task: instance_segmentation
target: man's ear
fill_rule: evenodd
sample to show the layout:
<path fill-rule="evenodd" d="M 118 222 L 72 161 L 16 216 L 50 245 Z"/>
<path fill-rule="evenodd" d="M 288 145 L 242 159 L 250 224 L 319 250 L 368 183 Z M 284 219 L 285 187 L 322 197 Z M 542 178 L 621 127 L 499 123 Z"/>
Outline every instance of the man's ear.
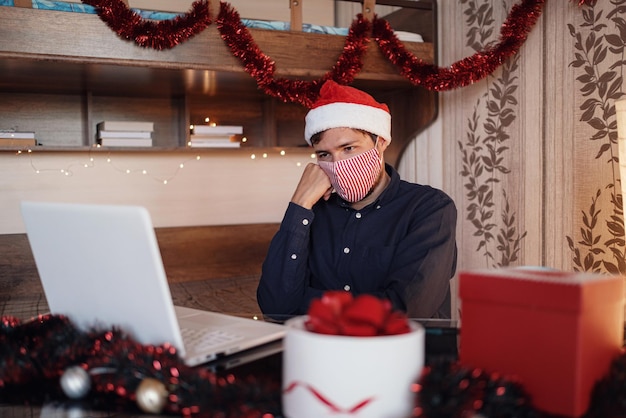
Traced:
<path fill-rule="evenodd" d="M 385 139 L 382 137 L 378 136 L 377 139 L 377 145 L 379 153 L 383 153 L 389 145 L 390 143 L 390 141 Z"/>

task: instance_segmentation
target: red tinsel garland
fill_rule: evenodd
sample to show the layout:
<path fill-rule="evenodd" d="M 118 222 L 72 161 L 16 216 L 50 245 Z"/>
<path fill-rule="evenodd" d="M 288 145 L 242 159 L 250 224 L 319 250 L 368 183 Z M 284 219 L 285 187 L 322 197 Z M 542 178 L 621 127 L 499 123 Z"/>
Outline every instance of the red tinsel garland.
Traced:
<path fill-rule="evenodd" d="M 324 81 L 331 79 L 341 84 L 350 84 L 362 67 L 362 56 L 366 50 L 369 39 L 367 35 L 370 29 L 370 24 L 360 13 L 351 26 L 341 55 L 333 68 L 320 79 L 311 81 L 297 80 L 274 77 L 275 69 L 275 62 L 261 51 L 248 30 L 241 21 L 238 13 L 227 3 L 221 3 L 220 13 L 216 22 L 222 38 L 231 50 L 232 54 L 242 62 L 245 70 L 256 80 L 259 87 L 267 94 L 287 102 L 294 102 L 310 107 L 319 93 L 320 88 Z"/>
<path fill-rule="evenodd" d="M 375 18 L 372 25 L 373 35 L 384 55 L 399 68 L 402 74 L 414 84 L 430 90 L 441 91 L 462 87 L 477 81 L 489 75 L 508 58 L 517 53 L 541 13 L 544 0 L 522 0 L 521 4 L 514 6 L 502 27 L 498 44 L 458 61 L 447 68 L 425 63 L 406 50 L 385 20 Z M 368 32 L 371 26 L 361 15 L 353 22 L 341 55 L 334 67 L 320 79 L 310 81 L 275 78 L 275 62 L 261 51 L 240 19 L 238 14 L 228 3 L 222 2 L 217 22 L 222 37 L 233 53 L 242 63 L 246 71 L 256 80 L 259 87 L 267 94 L 287 102 L 299 103 L 309 107 L 316 97 L 323 82 L 329 78 L 341 84 L 350 84 L 362 67 L 362 57 L 366 50 L 369 41 Z M 142 46 L 158 49 L 170 48 L 188 39 L 202 30 L 210 23 L 207 0 L 196 1 L 191 11 L 169 21 L 153 22 L 145 20 L 131 10 L 120 0 L 82 0 L 98 9 L 99 16 L 120 36 Z M 595 0 L 580 0 L 579 5 L 590 4 Z"/>
<path fill-rule="evenodd" d="M 521 4 L 513 6 L 508 17 L 501 27 L 499 44 L 458 61 L 447 68 L 440 67 L 425 63 L 406 50 L 386 21 L 375 18 L 373 24 L 373 34 L 383 54 L 400 69 L 402 75 L 413 83 L 430 90 L 441 91 L 453 89 L 466 86 L 482 79 L 494 72 L 505 60 L 517 53 L 526 39 L 528 34 L 541 14 L 544 0 L 523 0 Z"/>
<path fill-rule="evenodd" d="M 194 2 L 190 11 L 173 19 L 156 22 L 144 19 L 120 0 L 82 0 L 83 3 L 93 6 L 102 20 L 115 32 L 122 38 L 133 41 L 140 46 L 159 50 L 168 49 L 186 41 L 195 35 L 203 31 L 211 22 L 208 0 L 199 0 Z"/>
<path fill-rule="evenodd" d="M 14 317 L 0 317 L 0 403 L 21 404 L 42 404 L 49 402 L 69 400 L 60 382 L 63 375 L 74 367 L 79 367 L 87 372 L 90 389 L 84 396 L 88 407 L 113 411 L 138 411 L 139 386 L 141 382 L 147 379 L 155 381 L 167 391 L 161 410 L 146 411 L 186 416 L 259 418 L 278 416 L 280 409 L 280 380 L 259 375 L 235 376 L 231 374 L 221 375 L 202 368 L 191 368 L 184 364 L 173 347 L 167 345 L 159 346 L 141 345 L 119 329 L 80 332 L 65 316 L 45 315 L 23 324 Z"/>

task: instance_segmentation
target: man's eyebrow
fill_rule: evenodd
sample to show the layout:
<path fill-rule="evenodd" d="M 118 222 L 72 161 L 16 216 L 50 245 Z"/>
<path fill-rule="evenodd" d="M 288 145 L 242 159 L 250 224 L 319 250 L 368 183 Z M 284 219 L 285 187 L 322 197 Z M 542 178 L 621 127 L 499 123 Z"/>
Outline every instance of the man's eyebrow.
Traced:
<path fill-rule="evenodd" d="M 334 147 L 333 148 L 337 149 L 344 148 L 348 146 L 353 146 L 357 141 L 358 143 L 358 139 L 354 138 L 347 138 L 340 141 L 344 141 L 338 144 Z M 331 151 L 324 149 L 319 149 L 315 151 L 316 154 L 323 153 L 328 153 Z"/>
<path fill-rule="evenodd" d="M 359 142 L 359 140 L 355 138 L 347 138 L 341 140 L 342 142 L 338 144 L 335 148 L 342 148 L 347 146 L 351 146 L 358 142 Z"/>
<path fill-rule="evenodd" d="M 357 139 L 346 139 L 346 140 L 338 145 L 337 148 L 343 148 L 353 146 L 359 143 L 359 140 Z"/>

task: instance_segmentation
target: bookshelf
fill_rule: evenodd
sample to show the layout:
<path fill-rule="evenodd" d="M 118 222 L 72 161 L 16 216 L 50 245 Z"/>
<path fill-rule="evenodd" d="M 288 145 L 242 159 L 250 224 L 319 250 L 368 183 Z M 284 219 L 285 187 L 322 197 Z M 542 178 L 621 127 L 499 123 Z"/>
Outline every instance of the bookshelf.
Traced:
<path fill-rule="evenodd" d="M 96 123 L 105 120 L 149 120 L 155 123 L 153 150 L 184 149 L 189 138 L 188 125 L 202 123 L 207 115 L 218 124 L 242 125 L 248 141 L 243 147 L 305 147 L 303 136 L 305 108 L 298 104 L 284 103 L 263 94 L 222 41 L 214 24 L 193 38 L 169 50 L 159 51 L 142 48 L 119 38 L 95 15 L 0 6 L 0 38 L 4 40 L 0 45 L 0 129 L 12 128 L 37 132 L 40 148 L 87 149 L 96 143 Z M 436 94 L 413 86 L 401 76 L 393 65 L 383 58 L 373 41 L 363 61 L 364 66 L 354 83 L 389 105 L 393 115 L 393 141 L 385 156 L 393 165 L 407 142 L 433 120 L 437 113 Z M 333 66 L 343 47 L 345 37 L 333 35 L 249 29 L 262 51 L 276 61 L 277 77 L 318 78 Z M 406 48 L 427 62 L 434 62 L 434 42 L 415 43 L 406 42 Z"/>

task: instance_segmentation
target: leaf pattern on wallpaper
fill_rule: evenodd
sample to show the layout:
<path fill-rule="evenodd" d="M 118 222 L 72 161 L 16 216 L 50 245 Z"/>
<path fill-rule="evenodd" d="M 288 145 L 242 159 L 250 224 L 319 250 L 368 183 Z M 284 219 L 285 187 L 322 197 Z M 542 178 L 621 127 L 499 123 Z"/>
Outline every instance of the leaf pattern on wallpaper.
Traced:
<path fill-rule="evenodd" d="M 602 4 L 614 6 L 604 17 L 606 11 L 598 7 L 585 8 L 581 10 L 583 21 L 579 28 L 568 23 L 569 34 L 575 39 L 574 60 L 569 64 L 581 73 L 576 79 L 580 84 L 580 93 L 587 98 L 580 107 L 582 113 L 580 121 L 588 124 L 594 131 L 589 140 L 598 143 L 598 150 L 594 158 L 610 165 L 612 176 L 603 187 L 598 188 L 591 200 L 591 204 L 587 212 L 583 211 L 579 238 L 566 236 L 569 248 L 573 255 L 573 261 L 575 271 L 606 272 L 613 274 L 626 273 L 626 265 L 624 249 L 625 243 L 623 216 L 623 204 L 619 171 L 616 112 L 614 102 L 622 97 L 623 72 L 626 62 L 624 58 L 626 42 L 626 21 L 623 17 L 626 12 L 626 0 L 614 0 Z M 600 208 L 608 208 L 612 210 L 603 212 Z"/>
<path fill-rule="evenodd" d="M 499 78 L 489 78 L 487 93 L 477 100 L 472 115 L 468 120 L 465 141 L 458 141 L 462 160 L 462 169 L 460 173 L 465 179 L 466 198 L 470 202 L 467 208 L 467 219 L 475 229 L 474 236 L 478 237 L 478 245 L 475 251 L 482 254 L 489 265 L 496 267 L 508 266 L 518 260 L 521 240 L 526 236 L 526 231 L 520 234 L 517 230 L 515 212 L 511 210 L 510 202 L 506 191 L 500 187 L 501 177 L 510 174 L 506 159 L 510 137 L 508 130 L 516 118 L 514 108 L 518 103 L 516 95 L 517 87 L 518 56 L 516 55 L 501 65 Z M 460 0 L 467 6 L 464 12 L 469 29 L 467 33 L 467 45 L 476 51 L 481 50 L 488 46 L 495 31 L 493 15 L 493 8 L 488 1 L 480 4 L 476 1 Z M 498 207 L 494 199 L 501 199 L 501 214 L 497 214 Z M 482 113 L 486 113 L 485 121 L 481 121 Z"/>

